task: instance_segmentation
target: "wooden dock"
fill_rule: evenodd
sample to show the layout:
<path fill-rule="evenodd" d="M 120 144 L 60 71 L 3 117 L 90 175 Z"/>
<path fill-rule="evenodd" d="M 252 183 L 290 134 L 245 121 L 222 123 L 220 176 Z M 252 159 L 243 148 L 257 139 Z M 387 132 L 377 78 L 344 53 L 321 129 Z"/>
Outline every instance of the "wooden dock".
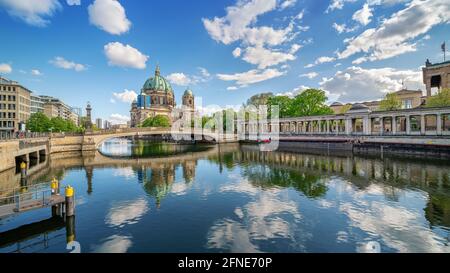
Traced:
<path fill-rule="evenodd" d="M 44 194 L 42 199 L 40 198 L 25 200 L 18 202 L 16 201 L 9 204 L 0 205 L 0 218 L 6 217 L 11 215 L 28 211 L 42 208 L 55 206 L 60 205 L 65 203 L 65 197 L 60 195 L 51 195 L 46 198 Z M 19 195 L 10 198 L 19 199 L 22 197 Z"/>

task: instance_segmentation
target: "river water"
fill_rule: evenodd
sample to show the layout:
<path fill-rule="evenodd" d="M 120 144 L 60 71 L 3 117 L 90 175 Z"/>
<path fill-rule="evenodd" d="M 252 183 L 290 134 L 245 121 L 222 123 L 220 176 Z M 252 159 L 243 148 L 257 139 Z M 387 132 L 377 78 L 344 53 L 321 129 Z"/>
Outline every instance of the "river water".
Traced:
<path fill-rule="evenodd" d="M 430 159 L 425 160 L 387 157 L 364 157 L 347 154 L 308 154 L 300 151 L 278 152 L 259 152 L 258 146 L 236 144 L 200 146 L 165 144 L 123 139 L 113 139 L 103 144 L 98 152 L 87 154 L 69 153 L 50 156 L 43 167 L 28 178 L 27 184 L 32 185 L 50 181 L 54 176 L 64 184 L 74 186 L 76 199 L 76 216 L 68 224 L 52 218 L 50 208 L 32 211 L 0 219 L 0 252 L 67 252 L 67 241 L 77 241 L 82 252 L 367 252 L 374 248 L 383 252 L 450 252 L 450 162 Z M 18 174 L 4 172 L 0 177 L 0 190 L 21 184 Z"/>

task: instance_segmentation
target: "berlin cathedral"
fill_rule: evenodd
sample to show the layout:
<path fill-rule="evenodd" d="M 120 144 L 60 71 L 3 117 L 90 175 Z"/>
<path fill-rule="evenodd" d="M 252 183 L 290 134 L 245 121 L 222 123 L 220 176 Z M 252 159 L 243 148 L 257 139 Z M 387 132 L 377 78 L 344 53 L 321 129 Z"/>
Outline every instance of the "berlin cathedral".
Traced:
<path fill-rule="evenodd" d="M 131 118 L 131 127 L 136 127 L 149 117 L 154 117 L 158 115 L 167 116 L 172 123 L 175 118 L 179 118 L 179 111 L 176 111 L 176 104 L 173 90 L 169 82 L 165 78 L 161 76 L 159 65 L 156 68 L 154 77 L 150 77 L 145 83 L 138 98 L 132 103 L 130 112 Z M 193 113 L 195 108 L 193 92 L 189 89 L 186 89 L 182 98 L 182 107 L 184 111 L 187 109 Z"/>

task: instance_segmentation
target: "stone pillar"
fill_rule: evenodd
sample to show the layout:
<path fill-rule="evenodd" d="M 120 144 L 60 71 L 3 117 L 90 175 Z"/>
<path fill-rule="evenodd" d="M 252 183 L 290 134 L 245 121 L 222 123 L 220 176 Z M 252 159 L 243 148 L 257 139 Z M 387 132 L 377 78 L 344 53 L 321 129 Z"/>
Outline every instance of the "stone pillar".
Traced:
<path fill-rule="evenodd" d="M 351 134 L 353 130 L 351 129 L 353 129 L 352 126 L 352 118 L 347 118 L 345 121 L 345 131 L 347 135 L 350 135 Z"/>
<path fill-rule="evenodd" d="M 421 131 L 421 134 L 424 135 L 426 134 L 426 130 L 425 125 L 426 125 L 425 120 L 425 115 L 421 115 L 421 129 L 420 127 Z"/>
<path fill-rule="evenodd" d="M 405 118 L 406 118 L 406 134 L 409 135 L 411 134 L 411 121 L 410 119 L 411 117 L 407 115 Z"/>
<path fill-rule="evenodd" d="M 365 122 L 364 127 L 364 131 L 366 135 L 370 135 L 372 130 L 371 123 L 371 118 L 367 116 L 367 117 L 364 118 Z"/>
<path fill-rule="evenodd" d="M 392 116 L 391 120 L 392 120 L 391 124 L 392 128 L 392 133 L 393 135 L 397 134 L 397 121 L 396 116 Z"/>
<path fill-rule="evenodd" d="M 329 134 L 330 134 L 330 120 L 326 120 L 326 133 Z"/>
<path fill-rule="evenodd" d="M 428 79 L 427 77 L 426 84 L 427 97 L 431 97 L 431 77 L 429 77 Z"/>
<path fill-rule="evenodd" d="M 380 117 L 379 121 L 380 125 L 380 135 L 383 135 L 384 133 L 384 117 Z"/>
<path fill-rule="evenodd" d="M 436 123 L 437 121 L 436 127 L 436 131 L 437 135 L 441 135 L 442 133 L 442 116 L 441 114 L 437 114 L 436 117 Z"/>

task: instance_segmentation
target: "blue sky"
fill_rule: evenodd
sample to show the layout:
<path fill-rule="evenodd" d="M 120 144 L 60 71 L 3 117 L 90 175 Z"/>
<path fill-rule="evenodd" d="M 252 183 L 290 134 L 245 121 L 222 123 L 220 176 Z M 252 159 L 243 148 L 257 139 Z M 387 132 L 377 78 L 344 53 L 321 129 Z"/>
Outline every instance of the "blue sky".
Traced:
<path fill-rule="evenodd" d="M 444 0 L 233 0 L 224 1 L 196 0 L 133 1 L 129 0 L 0 0 L 0 74 L 21 83 L 36 93 L 59 97 L 70 105 L 84 107 L 89 100 L 94 106 L 94 116 L 119 122 L 129 117 L 130 102 L 159 63 L 162 74 L 172 82 L 178 105 L 185 89 L 188 85 L 198 97 L 202 97 L 203 105 L 239 105 L 252 95 L 261 92 L 294 95 L 308 87 L 321 88 L 327 91 L 330 101 L 338 100 L 343 102 L 381 99 L 385 92 L 401 89 L 402 84 L 411 89 L 423 89 L 420 68 L 428 57 L 433 63 L 442 61 L 441 45 L 450 35 L 450 5 Z"/>

